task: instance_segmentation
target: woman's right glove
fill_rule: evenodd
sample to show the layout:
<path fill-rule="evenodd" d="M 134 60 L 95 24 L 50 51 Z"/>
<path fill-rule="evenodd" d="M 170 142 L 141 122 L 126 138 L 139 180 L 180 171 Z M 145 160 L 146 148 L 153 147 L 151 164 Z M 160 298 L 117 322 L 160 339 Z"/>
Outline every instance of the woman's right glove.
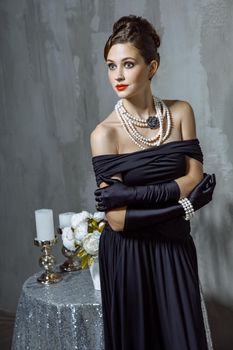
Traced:
<path fill-rule="evenodd" d="M 129 231 L 141 229 L 151 228 L 154 224 L 165 221 L 185 215 L 184 207 L 180 204 L 176 204 L 168 207 L 163 208 L 149 209 L 138 209 L 131 207 L 127 207 L 125 219 L 124 230 Z M 213 192 L 216 184 L 215 174 L 210 175 L 205 173 L 203 180 L 196 186 L 188 197 L 194 208 L 194 210 L 197 210 L 209 203 L 212 199 Z"/>

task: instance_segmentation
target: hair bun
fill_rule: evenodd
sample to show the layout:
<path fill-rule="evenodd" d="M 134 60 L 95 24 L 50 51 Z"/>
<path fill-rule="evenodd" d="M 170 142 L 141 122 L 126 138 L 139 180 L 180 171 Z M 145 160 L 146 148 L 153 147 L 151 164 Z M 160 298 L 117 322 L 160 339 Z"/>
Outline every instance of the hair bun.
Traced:
<path fill-rule="evenodd" d="M 160 38 L 158 34 L 152 25 L 145 18 L 138 16 L 132 15 L 128 15 L 130 16 L 125 16 L 121 17 L 118 21 L 114 23 L 113 28 L 113 35 L 112 33 L 113 37 L 118 31 L 126 29 L 130 30 L 130 29 L 140 34 L 149 34 L 152 38 L 155 44 L 156 49 L 160 46 Z"/>
<path fill-rule="evenodd" d="M 122 28 L 127 27 L 127 25 L 133 22 L 135 22 L 135 21 L 137 17 L 138 16 L 130 15 L 129 16 L 125 16 L 121 17 L 118 21 L 113 24 L 113 34 L 116 34 L 114 33 L 120 30 L 118 29 L 124 29 Z"/>

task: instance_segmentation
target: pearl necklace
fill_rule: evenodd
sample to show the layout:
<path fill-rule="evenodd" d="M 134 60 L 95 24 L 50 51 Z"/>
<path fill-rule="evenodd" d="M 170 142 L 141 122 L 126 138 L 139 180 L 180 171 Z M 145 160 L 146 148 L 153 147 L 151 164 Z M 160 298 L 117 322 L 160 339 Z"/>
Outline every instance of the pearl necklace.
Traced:
<path fill-rule="evenodd" d="M 142 149 L 147 149 L 143 145 L 150 146 L 157 146 L 167 139 L 170 133 L 171 129 L 171 116 L 169 110 L 162 100 L 157 97 L 153 96 L 154 105 L 156 112 L 156 116 L 151 116 L 146 120 L 141 118 L 137 118 L 132 115 L 127 111 L 123 105 L 123 101 L 119 100 L 115 106 L 115 109 L 120 120 L 124 128 L 128 135 L 131 139 L 138 147 Z M 147 127 L 153 128 L 159 127 L 157 134 L 153 137 L 147 138 L 140 134 L 136 128 L 136 126 L 141 127 Z M 167 127 L 164 131 L 164 122 L 167 121 Z"/>

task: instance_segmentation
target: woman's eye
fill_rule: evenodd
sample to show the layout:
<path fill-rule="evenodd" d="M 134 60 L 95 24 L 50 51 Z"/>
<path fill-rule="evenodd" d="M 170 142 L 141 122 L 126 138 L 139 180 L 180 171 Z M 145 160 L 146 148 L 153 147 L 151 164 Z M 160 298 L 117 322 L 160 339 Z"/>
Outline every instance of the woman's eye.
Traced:
<path fill-rule="evenodd" d="M 134 63 L 130 62 L 125 62 L 125 67 L 128 68 L 133 68 L 134 67 Z"/>
<path fill-rule="evenodd" d="M 109 62 L 108 67 L 110 70 L 114 70 L 116 66 L 115 64 L 111 63 L 110 64 Z"/>
<path fill-rule="evenodd" d="M 128 69 L 132 68 L 136 65 L 132 62 L 128 61 L 124 63 L 124 67 Z M 116 64 L 112 63 L 110 63 L 106 66 L 108 66 L 109 70 L 115 70 L 116 68 Z"/>

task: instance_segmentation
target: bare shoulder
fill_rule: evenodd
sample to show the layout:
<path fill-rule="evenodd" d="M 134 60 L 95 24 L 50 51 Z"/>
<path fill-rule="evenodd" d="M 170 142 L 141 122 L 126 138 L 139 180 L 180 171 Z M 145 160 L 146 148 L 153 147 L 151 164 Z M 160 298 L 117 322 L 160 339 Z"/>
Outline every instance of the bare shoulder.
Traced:
<path fill-rule="evenodd" d="M 164 103 L 167 105 L 171 112 L 174 121 L 179 124 L 181 132 L 181 136 L 183 140 L 188 139 L 192 139 L 196 138 L 196 129 L 195 118 L 193 109 L 191 105 L 188 101 L 180 100 L 164 100 Z"/>
<path fill-rule="evenodd" d="M 115 117 L 114 110 L 110 115 L 105 118 L 101 123 L 99 123 L 91 133 L 90 137 L 90 141 L 92 153 L 93 156 L 112 153 L 117 153 L 116 140 L 116 132 L 114 123 Z"/>
<path fill-rule="evenodd" d="M 173 115 L 174 115 L 178 118 L 194 118 L 194 113 L 193 109 L 191 105 L 188 101 L 180 100 L 163 100 L 164 102 L 171 111 Z"/>

